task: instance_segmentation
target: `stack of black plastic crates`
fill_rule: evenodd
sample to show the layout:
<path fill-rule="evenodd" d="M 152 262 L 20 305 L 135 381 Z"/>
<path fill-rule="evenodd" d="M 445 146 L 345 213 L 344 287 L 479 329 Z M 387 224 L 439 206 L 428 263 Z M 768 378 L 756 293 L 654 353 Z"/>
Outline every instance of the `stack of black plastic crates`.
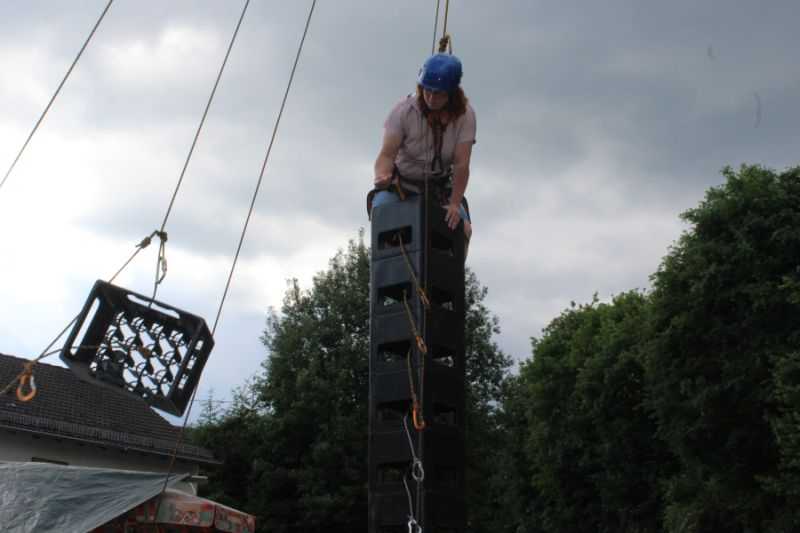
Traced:
<path fill-rule="evenodd" d="M 375 208 L 372 218 L 369 462 L 369 533 L 407 533 L 410 514 L 427 531 L 439 533 L 460 533 L 465 531 L 464 476 L 464 399 L 465 391 L 464 342 L 464 238 L 462 225 L 453 231 L 444 222 L 445 210 L 432 199 L 426 206 L 424 195 Z M 410 412 L 413 386 L 420 403 L 426 427 L 421 431 L 415 430 L 410 415 L 407 421 L 408 433 L 404 428 L 403 417 Z M 407 432 L 424 469 L 424 481 L 418 485 L 411 477 L 412 456 Z M 429 297 L 430 306 L 426 309 L 417 293 L 411 269 Z M 411 319 L 427 347 L 427 355 L 423 354 L 415 340 Z M 404 484 L 404 476 L 410 493 L 412 508 Z M 410 318 L 404 303 L 404 297 L 410 309 Z M 409 383 L 409 365 L 414 385 Z"/>

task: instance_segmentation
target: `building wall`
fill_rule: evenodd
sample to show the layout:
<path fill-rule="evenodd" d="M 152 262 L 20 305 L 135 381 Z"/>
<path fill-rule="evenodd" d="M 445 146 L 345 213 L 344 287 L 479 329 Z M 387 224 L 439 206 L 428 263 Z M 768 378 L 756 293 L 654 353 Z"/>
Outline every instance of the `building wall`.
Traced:
<path fill-rule="evenodd" d="M 152 455 L 136 451 L 125 451 L 120 449 L 62 439 L 36 436 L 28 433 L 0 430 L 0 462 L 29 462 L 33 460 L 48 461 L 77 466 L 166 473 L 169 468 L 169 457 Z M 184 461 L 176 461 L 173 472 L 197 474 L 200 468 L 197 464 Z M 196 483 L 187 483 L 174 484 L 175 489 L 197 495 Z"/>

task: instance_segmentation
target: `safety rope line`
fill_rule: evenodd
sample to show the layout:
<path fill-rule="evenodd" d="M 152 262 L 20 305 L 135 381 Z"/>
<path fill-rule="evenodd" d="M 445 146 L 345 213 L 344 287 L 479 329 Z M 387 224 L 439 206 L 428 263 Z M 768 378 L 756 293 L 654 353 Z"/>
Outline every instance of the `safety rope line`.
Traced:
<path fill-rule="evenodd" d="M 423 431 L 426 427 L 426 423 L 424 419 L 423 411 L 416 392 L 415 388 L 411 358 L 411 350 L 409 349 L 407 356 L 407 367 L 409 383 L 410 393 L 412 400 L 412 406 L 411 410 L 412 414 L 412 420 L 414 427 L 417 431 Z M 421 363 L 424 365 L 424 356 Z"/>
<path fill-rule="evenodd" d="M 0 189 L 5 184 L 20 158 L 54 102 L 61 90 L 83 53 L 112 4 L 114 0 L 109 0 L 81 48 L 58 86 L 56 90 L 25 141 L 12 163 L 6 172 L 4 177 L 0 183 Z"/>
<path fill-rule="evenodd" d="M 449 0 L 445 0 L 445 10 L 443 26 L 443 31 L 442 29 L 443 36 L 447 36 L 447 26 L 449 11 Z"/>
<path fill-rule="evenodd" d="M 445 10 L 443 26 L 442 37 L 439 42 L 439 48 L 438 52 L 442 53 L 446 52 L 449 46 L 449 53 L 452 54 L 452 41 L 451 37 L 447 32 L 447 24 L 449 12 L 449 0 L 446 0 L 445 5 Z M 438 8 L 437 11 L 438 14 Z"/>
<path fill-rule="evenodd" d="M 152 300 L 156 299 L 159 286 L 164 279 L 167 273 L 166 247 L 167 235 L 165 229 L 188 167 L 219 85 L 249 5 L 251 0 L 246 0 L 244 4 L 217 75 L 194 136 L 166 211 L 160 229 L 157 233 L 161 239 L 152 294 Z"/>
<path fill-rule="evenodd" d="M 410 348 L 407 357 L 408 373 L 409 383 L 412 400 L 412 413 L 414 426 L 417 431 L 421 431 L 425 429 L 426 425 L 422 412 L 422 408 L 420 403 L 416 394 L 411 363 L 411 351 Z M 403 302 L 409 322 L 411 330 L 415 337 L 416 342 L 421 354 L 421 370 L 419 378 L 420 383 L 424 380 L 424 376 L 425 354 L 427 353 L 427 347 L 422 336 L 418 332 L 412 313 L 407 301 L 405 290 L 403 293 Z M 402 235 L 398 233 L 397 235 L 400 249 L 405 261 L 407 269 L 416 289 L 419 298 L 425 310 L 430 308 L 430 302 L 424 288 L 420 286 L 418 279 L 403 244 Z"/>
<path fill-rule="evenodd" d="M 408 303 L 405 291 L 403 293 L 403 303 L 411 331 L 416 341 L 417 347 L 420 353 L 420 374 L 418 378 L 422 396 L 424 378 L 425 360 L 428 350 L 423 337 L 419 333 L 412 312 Z M 424 419 L 422 407 L 415 391 L 411 361 L 411 348 L 407 355 L 408 373 L 412 399 L 412 411 L 414 426 L 417 431 L 421 431 L 425 429 L 426 425 Z"/>
<path fill-rule="evenodd" d="M 426 309 L 430 309 L 430 301 L 424 288 L 420 284 L 417 276 L 411 263 L 403 242 L 402 236 L 399 232 L 397 235 L 400 249 L 406 264 L 407 269 L 415 287 L 415 289 L 421 302 Z"/>
<path fill-rule="evenodd" d="M 307 18 L 304 29 L 297 51 L 286 88 L 259 175 L 235 254 L 216 316 L 211 332 L 213 338 L 217 328 L 232 280 L 248 227 L 260 189 L 271 152 L 285 107 L 306 38 L 317 0 L 313 0 Z M 170 461 L 156 509 L 157 510 L 167 486 L 175 464 L 179 448 L 183 441 L 185 431 L 199 387 L 195 387 L 191 397 L 187 411 L 172 453 Z"/>
<path fill-rule="evenodd" d="M 431 50 L 431 55 L 433 55 L 436 49 L 436 42 L 438 29 L 438 25 L 440 8 L 440 0 L 437 0 L 436 6 L 435 21 L 433 35 Z"/>
<path fill-rule="evenodd" d="M 419 332 L 407 299 L 406 291 L 404 289 L 403 294 L 403 303 L 411 331 L 415 339 L 418 348 L 422 354 L 427 354 L 427 348 L 423 336 Z"/>

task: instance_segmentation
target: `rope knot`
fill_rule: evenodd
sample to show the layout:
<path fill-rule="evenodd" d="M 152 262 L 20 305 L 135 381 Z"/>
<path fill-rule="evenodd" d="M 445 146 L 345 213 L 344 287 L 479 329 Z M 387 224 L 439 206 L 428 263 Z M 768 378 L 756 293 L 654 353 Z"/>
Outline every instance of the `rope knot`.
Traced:
<path fill-rule="evenodd" d="M 418 431 L 423 431 L 426 427 L 426 423 L 423 416 L 421 407 L 416 397 L 412 402 L 412 421 L 414 428 Z"/>
<path fill-rule="evenodd" d="M 151 244 L 153 237 L 158 237 L 162 243 L 162 244 L 168 241 L 168 235 L 166 231 L 154 230 L 151 234 L 143 238 L 141 242 L 137 246 L 137 248 L 143 249 L 148 247 Z"/>
<path fill-rule="evenodd" d="M 452 43 L 450 34 L 445 34 L 439 41 L 439 46 L 438 53 L 445 53 L 449 49 L 449 53 L 452 54 Z"/>

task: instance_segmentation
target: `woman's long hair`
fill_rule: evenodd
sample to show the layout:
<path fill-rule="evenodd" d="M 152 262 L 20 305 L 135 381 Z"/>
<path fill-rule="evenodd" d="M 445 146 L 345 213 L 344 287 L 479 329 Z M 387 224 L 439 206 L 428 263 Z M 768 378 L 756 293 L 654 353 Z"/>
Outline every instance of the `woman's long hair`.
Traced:
<path fill-rule="evenodd" d="M 449 93 L 448 102 L 441 111 L 445 111 L 448 121 L 457 119 L 466 112 L 468 100 L 460 86 Z M 424 99 L 422 86 L 418 84 L 416 94 L 420 108 L 426 115 L 430 111 Z"/>

